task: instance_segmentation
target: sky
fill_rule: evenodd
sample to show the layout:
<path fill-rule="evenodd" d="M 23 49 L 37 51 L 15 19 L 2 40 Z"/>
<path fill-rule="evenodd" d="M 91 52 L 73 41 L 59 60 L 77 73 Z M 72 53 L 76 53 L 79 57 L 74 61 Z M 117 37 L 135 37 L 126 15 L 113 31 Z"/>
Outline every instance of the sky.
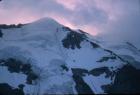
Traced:
<path fill-rule="evenodd" d="M 140 41 L 140 0 L 4 0 L 0 1 L 0 24 L 9 24 L 28 23 L 44 17 L 50 17 L 54 19 L 60 23 L 66 26 L 68 26 L 74 29 L 77 28 L 81 29 L 95 36 L 100 36 L 107 40 L 116 41 L 122 40 L 136 42 L 140 44 L 139 39 Z"/>

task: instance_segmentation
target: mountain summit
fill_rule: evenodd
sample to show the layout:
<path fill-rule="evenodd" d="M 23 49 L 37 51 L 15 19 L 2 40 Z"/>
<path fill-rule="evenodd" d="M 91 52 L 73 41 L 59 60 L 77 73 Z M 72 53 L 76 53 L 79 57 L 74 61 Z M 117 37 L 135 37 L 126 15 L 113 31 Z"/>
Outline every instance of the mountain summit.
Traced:
<path fill-rule="evenodd" d="M 42 18 L 38 20 L 31 23 L 31 24 L 35 25 L 46 26 L 48 26 L 46 25 L 54 27 L 57 26 L 58 27 L 63 25 L 60 24 L 55 20 L 51 18 L 47 17 L 43 18 Z"/>
<path fill-rule="evenodd" d="M 0 76 L 1 74 L 0 83 L 0 94 L 5 95 L 27 95 L 27 94 L 31 95 L 60 94 L 93 94 L 116 93 L 139 93 L 140 89 L 139 87 L 140 83 L 140 70 L 135 68 L 136 64 L 139 64 L 139 53 L 135 50 L 137 49 L 127 44 L 123 50 L 121 46 L 112 48 L 108 47 L 103 47 L 102 43 L 100 43 L 92 39 L 90 35 L 81 30 L 73 30 L 65 26 L 60 24 L 54 20 L 50 18 L 44 18 L 37 21 L 17 27 L 5 29 L 0 28 L 2 35 L 0 39 Z M 125 52 L 121 52 L 126 50 L 130 52 L 127 56 Z M 137 52 L 137 55 L 132 54 L 135 52 Z"/>

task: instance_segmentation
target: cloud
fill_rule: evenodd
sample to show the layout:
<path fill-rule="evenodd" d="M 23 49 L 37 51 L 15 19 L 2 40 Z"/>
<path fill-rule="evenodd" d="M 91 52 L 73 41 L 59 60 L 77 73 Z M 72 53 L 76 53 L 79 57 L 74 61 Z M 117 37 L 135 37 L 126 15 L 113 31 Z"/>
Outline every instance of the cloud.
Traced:
<path fill-rule="evenodd" d="M 0 24 L 1 23 L 14 23 L 9 21 L 13 20 L 14 21 L 15 19 L 15 23 L 17 23 L 17 19 L 23 19 L 24 17 L 24 22 L 23 20 L 19 21 L 20 22 L 24 23 L 25 22 L 33 20 L 36 20 L 43 17 L 48 16 L 49 16 L 55 13 L 56 15 L 59 14 L 57 15 L 61 14 L 64 15 L 64 14 L 68 15 L 70 12 L 70 11 L 66 9 L 61 5 L 55 2 L 55 0 L 39 0 L 41 1 L 35 0 L 21 0 L 23 1 L 15 0 L 5 0 L 4 2 L 0 3 L 0 10 L 2 10 L 4 11 L 0 13 L 0 22 L 1 20 Z M 31 20 L 28 19 L 28 16 L 33 18 L 30 18 Z M 4 22 L 3 22 L 1 19 L 6 19 L 5 20 Z M 3 18 L 2 17 L 2 15 L 3 15 L 5 14 L 5 16 L 3 16 Z M 10 19 L 7 19 L 8 18 Z"/>
<path fill-rule="evenodd" d="M 14 23 L 25 23 L 33 21 L 46 16 L 51 17 L 55 19 L 62 24 L 63 24 L 72 28 L 79 28 L 93 35 L 97 35 L 102 36 L 106 39 L 107 38 L 110 40 L 114 41 L 123 40 L 128 40 L 128 39 L 137 41 L 138 42 L 140 34 L 140 28 L 139 30 L 140 20 L 140 0 L 21 0 L 3 0 L 0 4 L 0 24 L 5 23 L 9 24 Z"/>
<path fill-rule="evenodd" d="M 90 29 L 86 29 L 85 26 L 92 27 L 94 27 L 99 24 L 105 23 L 106 22 L 108 18 L 106 13 L 103 11 L 97 8 L 96 7 L 94 0 L 86 0 L 86 3 L 85 0 L 39 0 L 41 1 L 35 0 L 21 0 L 23 1 L 15 0 L 6 0 L 0 4 L 0 9 L 5 11 L 0 13 L 0 23 L 24 23 L 32 21 L 46 16 L 51 17 L 55 19 L 61 23 L 69 26 L 72 28 L 80 28 L 88 30 L 91 30 L 91 28 Z M 91 31 L 87 31 L 90 33 L 91 33 Z M 96 32 L 95 29 L 94 32 Z"/>
<path fill-rule="evenodd" d="M 56 0 L 57 2 L 61 4 L 65 7 L 72 11 L 69 18 L 71 22 L 72 22 L 76 25 L 83 25 L 92 24 L 96 24 L 101 23 L 99 24 L 106 22 L 107 18 L 108 20 L 107 14 L 103 11 L 97 8 L 95 4 L 94 0 L 85 0 L 87 1 L 83 0 L 68 0 L 70 1 L 62 0 Z"/>
<path fill-rule="evenodd" d="M 15 10 L 9 11 L 4 9 L 0 9 L 0 23 L 3 24 L 14 24 L 23 23 L 27 23 L 31 22 L 38 17 L 34 16 L 33 15 L 33 14 L 27 10 L 21 11 L 23 10 L 18 11 L 20 10 Z"/>
<path fill-rule="evenodd" d="M 93 0 L 68 0 L 70 1 L 62 0 L 56 0 L 56 1 L 67 9 L 71 11 L 71 13 L 65 18 L 68 18 L 68 21 L 74 25 L 72 26 L 78 27 L 76 28 L 80 28 L 91 34 L 95 34 L 93 35 L 97 34 L 98 31 L 99 33 L 99 29 L 97 29 L 98 25 L 105 24 L 109 18 L 108 17 L 107 13 L 100 9 L 96 7 L 96 2 Z M 65 15 L 61 15 L 64 17 L 65 17 Z"/>
<path fill-rule="evenodd" d="M 110 19 L 107 24 L 101 27 L 102 28 L 102 32 L 100 36 L 101 36 L 105 39 L 104 40 L 116 42 L 129 41 L 133 43 L 134 43 L 140 47 L 140 41 L 139 43 L 140 37 L 139 39 L 140 35 L 140 26 L 139 28 L 140 24 L 140 1 L 138 0 L 128 0 L 120 1 L 122 0 L 118 0 L 116 1 L 114 6 L 111 10 L 113 9 L 116 10 L 116 13 L 111 12 L 111 14 L 114 14 L 114 17 L 117 19 Z"/>
<path fill-rule="evenodd" d="M 81 0 L 80 1 L 78 0 L 56 0 L 56 2 L 62 5 L 66 8 L 71 10 L 75 10 L 75 9 L 77 5 Z"/>

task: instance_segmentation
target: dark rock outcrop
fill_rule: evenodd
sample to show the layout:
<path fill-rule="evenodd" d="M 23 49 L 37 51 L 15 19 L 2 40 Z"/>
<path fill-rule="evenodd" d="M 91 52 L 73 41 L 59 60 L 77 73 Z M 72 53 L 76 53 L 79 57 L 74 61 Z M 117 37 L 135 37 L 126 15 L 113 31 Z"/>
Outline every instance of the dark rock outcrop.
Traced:
<path fill-rule="evenodd" d="M 33 72 L 31 64 L 27 63 L 22 63 L 21 61 L 11 58 L 10 58 L 6 60 L 0 60 L 0 66 L 6 66 L 11 73 L 18 73 L 22 72 L 23 74 L 27 75 L 27 83 L 29 84 L 33 84 L 33 81 L 37 79 L 38 77 L 38 75 Z"/>
<path fill-rule="evenodd" d="M 120 69 L 117 73 L 115 78 L 114 83 L 113 83 L 109 85 L 105 85 L 101 87 L 105 90 L 106 93 L 114 93 L 112 94 L 117 93 L 132 94 L 136 93 L 140 93 L 140 70 L 138 70 L 132 66 L 130 65 L 126 65 Z"/>
<path fill-rule="evenodd" d="M 64 47 L 69 49 L 69 48 L 73 49 L 78 48 L 79 49 L 82 47 L 80 45 L 83 40 L 84 42 L 84 36 L 86 35 L 75 32 L 72 31 L 68 33 L 66 37 L 66 39 L 65 37 L 62 41 Z"/>
<path fill-rule="evenodd" d="M 73 68 L 72 70 L 73 74 L 73 76 L 72 76 L 76 84 L 75 89 L 77 90 L 78 94 L 94 94 L 94 93 L 87 83 L 83 80 L 82 76 L 84 76 L 84 72 L 85 73 L 89 72 L 86 70 Z"/>
<path fill-rule="evenodd" d="M 9 85 L 10 84 L 4 83 L 0 83 L 0 95 L 24 95 L 23 89 L 23 85 L 21 89 L 20 87 L 18 88 L 14 88 Z M 20 86 L 21 86 L 21 85 L 20 84 Z"/>
<path fill-rule="evenodd" d="M 0 38 L 4 37 L 3 36 L 2 30 L 0 28 Z"/>

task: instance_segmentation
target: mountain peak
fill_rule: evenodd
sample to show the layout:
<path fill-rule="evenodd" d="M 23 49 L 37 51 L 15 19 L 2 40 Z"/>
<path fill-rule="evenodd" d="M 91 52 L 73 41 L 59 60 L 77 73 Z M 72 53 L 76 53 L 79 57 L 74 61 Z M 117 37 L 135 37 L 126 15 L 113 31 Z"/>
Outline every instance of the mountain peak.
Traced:
<path fill-rule="evenodd" d="M 55 25 L 60 26 L 62 25 L 60 24 L 55 20 L 51 18 L 47 17 L 43 17 L 45 18 L 41 18 L 38 20 L 31 23 L 36 24 L 41 25 L 39 24 L 44 25 L 52 25 L 55 26 L 53 25 L 57 26 Z"/>
<path fill-rule="evenodd" d="M 34 22 L 57 22 L 55 20 L 49 17 L 43 17 L 45 18 L 41 18 Z"/>
<path fill-rule="evenodd" d="M 44 30 L 54 31 L 58 28 L 64 26 L 60 24 L 55 20 L 51 18 L 47 17 L 43 18 L 42 18 L 35 21 L 31 23 L 29 23 L 26 27 L 25 25 L 26 29 L 31 30 L 33 30 L 36 31 L 34 30 L 39 31 L 46 31 Z"/>

